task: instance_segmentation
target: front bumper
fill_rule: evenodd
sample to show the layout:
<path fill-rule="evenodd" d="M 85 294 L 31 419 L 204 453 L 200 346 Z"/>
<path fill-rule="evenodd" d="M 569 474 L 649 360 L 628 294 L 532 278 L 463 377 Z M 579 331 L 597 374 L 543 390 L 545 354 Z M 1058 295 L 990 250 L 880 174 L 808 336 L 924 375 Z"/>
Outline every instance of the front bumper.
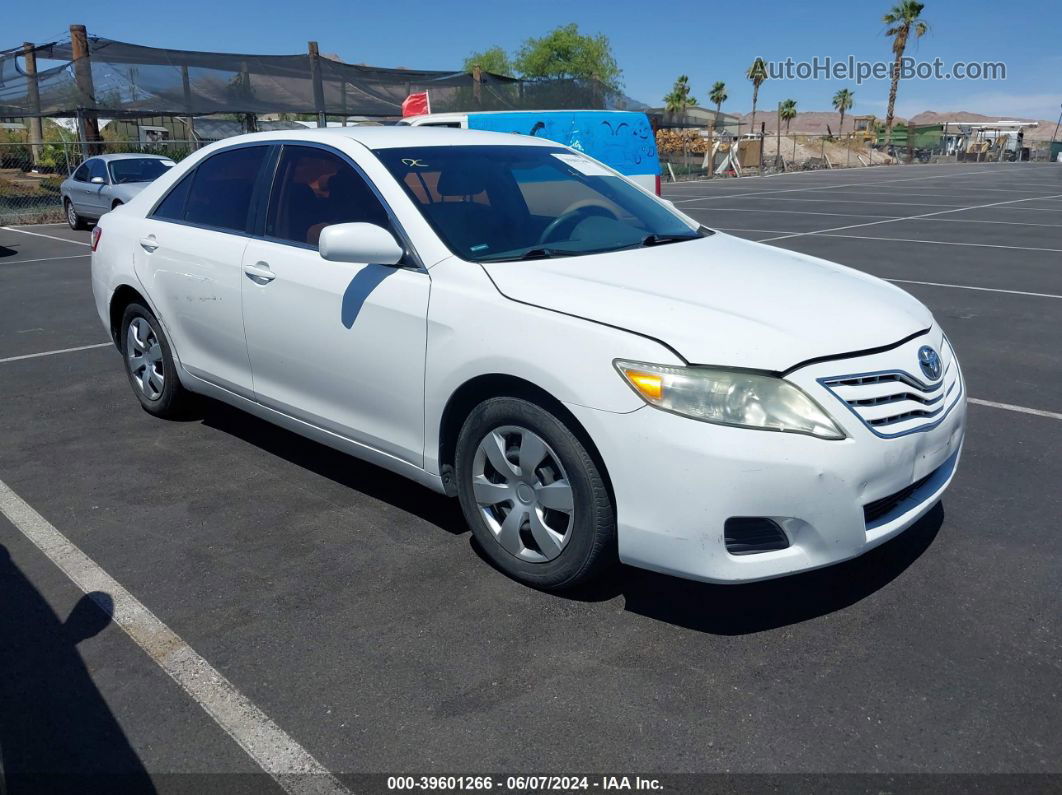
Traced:
<path fill-rule="evenodd" d="M 805 435 L 740 429 L 700 422 L 648 407 L 622 415 L 574 406 L 569 407 L 597 444 L 612 482 L 617 508 L 619 556 L 626 564 L 708 582 L 743 582 L 766 579 L 826 566 L 858 556 L 907 529 L 932 508 L 953 479 L 961 453 L 966 417 L 965 393 L 943 419 L 927 429 L 893 438 L 878 437 L 852 413 L 840 407 L 817 379 L 852 370 L 853 361 L 816 363 L 788 376 L 826 408 L 848 435 L 843 441 L 827 441 Z M 786 549 L 745 555 L 730 555 L 724 543 L 724 523 L 733 517 L 765 517 L 781 526 L 790 543 Z M 924 478 L 925 482 L 871 521 L 865 519 L 864 506 L 902 491 Z M 869 371 L 909 354 L 908 347 L 861 359 L 855 363 Z"/>

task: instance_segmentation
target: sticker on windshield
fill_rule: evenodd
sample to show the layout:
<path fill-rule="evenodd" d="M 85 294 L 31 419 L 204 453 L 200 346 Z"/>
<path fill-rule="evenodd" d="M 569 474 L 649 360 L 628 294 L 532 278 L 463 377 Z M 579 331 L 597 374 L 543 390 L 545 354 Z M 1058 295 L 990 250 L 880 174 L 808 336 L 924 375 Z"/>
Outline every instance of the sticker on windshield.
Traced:
<path fill-rule="evenodd" d="M 552 153 L 554 157 L 586 176 L 613 176 L 612 172 L 609 171 L 595 162 L 577 154 L 559 153 Z"/>

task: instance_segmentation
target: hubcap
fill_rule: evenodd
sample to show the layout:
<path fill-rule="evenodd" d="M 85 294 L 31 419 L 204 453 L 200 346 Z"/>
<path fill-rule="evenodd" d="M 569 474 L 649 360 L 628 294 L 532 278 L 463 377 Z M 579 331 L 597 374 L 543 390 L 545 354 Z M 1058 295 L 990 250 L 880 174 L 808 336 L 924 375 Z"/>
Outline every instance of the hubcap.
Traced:
<path fill-rule="evenodd" d="M 161 348 L 157 337 L 148 320 L 142 317 L 136 317 L 129 324 L 127 334 L 126 349 L 127 365 L 134 381 L 138 386 L 145 397 L 150 400 L 158 400 L 161 396 L 164 385 L 164 373 Z"/>
<path fill-rule="evenodd" d="M 76 225 L 77 219 L 76 213 L 71 203 L 67 203 L 67 213 L 68 221 L 71 226 Z"/>
<path fill-rule="evenodd" d="M 479 443 L 473 460 L 472 475 L 473 492 L 478 508 L 499 544 L 512 555 L 529 562 L 542 563 L 556 558 L 569 542 L 574 524 L 574 501 L 572 487 L 558 456 L 542 438 L 530 430 L 517 426 L 502 426 L 488 433 Z"/>

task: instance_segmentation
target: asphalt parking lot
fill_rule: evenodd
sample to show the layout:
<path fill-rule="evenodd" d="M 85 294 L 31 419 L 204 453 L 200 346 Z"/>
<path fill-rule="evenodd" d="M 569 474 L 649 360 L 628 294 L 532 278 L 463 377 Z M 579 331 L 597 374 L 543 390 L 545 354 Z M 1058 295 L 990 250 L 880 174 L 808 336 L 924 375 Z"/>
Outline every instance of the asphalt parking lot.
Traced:
<path fill-rule="evenodd" d="M 897 283 L 931 308 L 955 345 L 973 399 L 962 466 L 941 505 L 901 537 L 852 563 L 754 586 L 711 587 L 623 568 L 595 588 L 564 597 L 537 592 L 505 578 L 480 559 L 454 501 L 217 404 L 187 422 L 161 422 L 140 410 L 95 314 L 89 287 L 88 235 L 57 226 L 0 228 L 0 505 L 20 499 L 132 595 L 324 768 L 335 773 L 838 773 L 1062 773 L 1062 320 L 1062 165 L 1007 163 L 844 170 L 666 185 L 664 195 L 702 223 L 754 240 L 838 261 Z M 164 788 L 175 773 L 236 774 L 258 772 L 243 736 L 221 728 L 197 701 L 199 691 L 177 682 L 96 606 L 27 536 L 24 525 L 0 516 L 0 705 L 0 744 L 5 771 L 121 772 Z M 231 775 L 202 781 L 261 787 L 271 780 Z"/>

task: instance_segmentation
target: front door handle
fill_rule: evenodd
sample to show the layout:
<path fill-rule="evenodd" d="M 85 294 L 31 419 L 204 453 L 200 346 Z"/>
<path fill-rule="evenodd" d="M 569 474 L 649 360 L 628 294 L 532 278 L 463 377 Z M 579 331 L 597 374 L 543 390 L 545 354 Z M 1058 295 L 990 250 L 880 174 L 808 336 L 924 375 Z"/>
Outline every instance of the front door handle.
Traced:
<path fill-rule="evenodd" d="M 154 252 L 158 247 L 157 240 L 154 235 L 148 235 L 147 237 L 141 238 L 139 242 L 143 249 L 149 253 Z"/>
<path fill-rule="evenodd" d="M 272 272 L 267 263 L 263 262 L 259 262 L 254 265 L 248 265 L 244 267 L 245 274 L 254 282 L 260 284 L 267 284 L 275 279 L 276 275 Z"/>

